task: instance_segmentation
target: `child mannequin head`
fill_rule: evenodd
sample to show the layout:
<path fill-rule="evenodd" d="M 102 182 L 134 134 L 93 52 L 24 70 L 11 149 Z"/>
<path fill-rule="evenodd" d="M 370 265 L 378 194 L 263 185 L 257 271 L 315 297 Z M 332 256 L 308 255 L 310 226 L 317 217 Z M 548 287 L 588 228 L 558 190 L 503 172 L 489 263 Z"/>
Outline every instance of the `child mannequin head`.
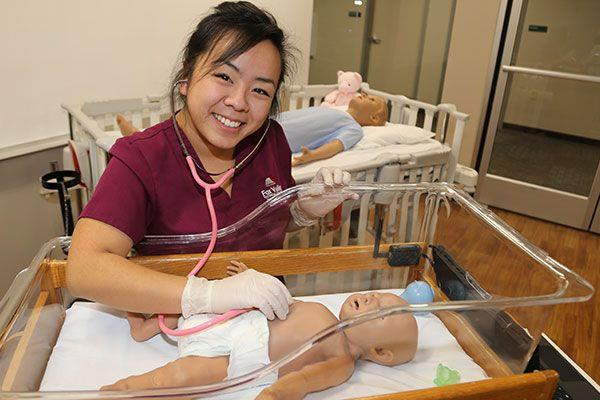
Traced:
<path fill-rule="evenodd" d="M 361 126 L 383 126 L 387 120 L 388 116 L 388 111 L 386 102 L 384 98 L 377 96 L 363 93 L 358 96 L 353 98 L 349 103 L 347 111 Z"/>
<path fill-rule="evenodd" d="M 415 318 L 411 313 L 394 315 L 372 320 L 345 330 L 344 332 L 350 344 L 351 352 L 359 358 L 369 360 L 382 365 L 391 366 L 397 365 L 411 360 L 416 352 L 418 336 L 418 330 Z M 383 308 L 405 305 L 409 304 L 398 296 L 388 293 L 370 292 L 366 293 L 357 293 L 348 297 L 341 308 L 339 316 L 340 320 L 348 319 L 370 311 L 374 311 Z"/>

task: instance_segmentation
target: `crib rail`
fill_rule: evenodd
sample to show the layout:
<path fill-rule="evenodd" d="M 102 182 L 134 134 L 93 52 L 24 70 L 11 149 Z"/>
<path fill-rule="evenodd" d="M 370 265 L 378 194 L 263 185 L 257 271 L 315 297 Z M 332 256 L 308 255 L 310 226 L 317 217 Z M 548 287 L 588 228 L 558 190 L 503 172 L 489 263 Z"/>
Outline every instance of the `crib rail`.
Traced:
<path fill-rule="evenodd" d="M 116 116 L 121 113 L 137 127 L 146 128 L 167 118 L 170 114 L 168 103 L 165 98 L 158 96 L 150 96 L 143 98 L 121 99 L 117 100 L 90 102 L 76 105 L 62 104 L 61 106 L 69 115 L 70 139 L 83 144 L 88 148 L 91 177 L 88 185 L 90 192 L 94 189 L 98 182 L 102 173 L 106 167 L 108 160 L 108 151 L 101 147 L 101 142 L 111 142 L 111 135 L 120 135 L 119 129 L 116 123 Z"/>
<path fill-rule="evenodd" d="M 136 126 L 144 129 L 169 117 L 170 111 L 168 99 L 162 96 L 149 96 L 144 98 L 136 98 L 89 102 L 76 105 L 61 104 L 68 113 L 71 139 L 86 145 L 90 153 L 91 182 L 88 186 L 93 190 L 106 166 L 107 160 L 107 149 L 101 147 L 102 143 L 110 143 L 111 135 L 119 134 L 115 119 L 117 114 L 122 114 Z M 455 106 L 451 104 L 434 105 L 407 98 L 402 95 L 394 95 L 370 88 L 367 83 L 362 83 L 362 90 L 367 93 L 377 95 L 386 99 L 390 111 L 389 122 L 417 126 L 435 133 L 435 139 L 443 143 L 451 143 L 451 152 L 445 177 L 447 181 L 452 181 L 461 145 L 464 128 L 469 116 L 456 110 Z M 331 91 L 336 89 L 336 85 L 291 85 L 283 88 L 283 96 L 289 98 L 289 110 L 320 105 L 325 96 Z"/>
<path fill-rule="evenodd" d="M 389 197 L 366 194 L 361 196 L 351 218 L 344 219 L 339 227 L 329 222 L 335 220 L 335 211 L 322 218 L 319 224 L 286 235 L 283 248 L 303 248 L 315 246 L 323 247 L 372 244 L 374 241 L 375 223 L 374 217 L 376 206 L 385 217 L 380 239 L 384 243 L 425 240 L 427 233 L 422 231 L 423 221 L 431 216 L 431 212 L 424 207 L 424 200 L 420 194 L 406 193 Z M 376 167 L 352 172 L 352 181 L 370 183 L 412 183 L 445 181 L 448 169 L 447 161 L 450 154 L 450 148 L 445 147 L 438 152 L 418 157 L 412 156 Z M 352 233 L 350 227 L 355 226 Z"/>

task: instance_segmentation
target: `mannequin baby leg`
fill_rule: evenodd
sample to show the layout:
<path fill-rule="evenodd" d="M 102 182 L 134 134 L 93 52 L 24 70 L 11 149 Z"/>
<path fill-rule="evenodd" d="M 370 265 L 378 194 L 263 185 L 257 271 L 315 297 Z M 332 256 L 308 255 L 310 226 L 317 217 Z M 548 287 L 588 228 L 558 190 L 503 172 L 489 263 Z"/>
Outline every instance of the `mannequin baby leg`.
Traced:
<path fill-rule="evenodd" d="M 212 357 L 188 356 L 176 360 L 156 369 L 140 375 L 135 375 L 122 379 L 111 385 L 103 386 L 100 390 L 116 390 L 141 389 L 193 386 L 203 385 L 221 381 L 226 378 L 229 361 L 229 356 Z"/>

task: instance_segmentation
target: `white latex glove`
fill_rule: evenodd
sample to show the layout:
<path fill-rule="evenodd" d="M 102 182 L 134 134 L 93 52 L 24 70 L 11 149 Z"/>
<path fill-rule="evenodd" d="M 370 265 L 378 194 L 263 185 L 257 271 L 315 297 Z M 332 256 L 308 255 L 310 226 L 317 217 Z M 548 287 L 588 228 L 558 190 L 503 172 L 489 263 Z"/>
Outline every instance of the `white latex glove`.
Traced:
<path fill-rule="evenodd" d="M 313 191 L 308 191 L 299 193 L 298 200 L 292 204 L 291 209 L 292 216 L 297 225 L 302 226 L 310 225 L 310 221 L 322 217 L 326 215 L 344 201 L 348 199 L 358 199 L 358 194 L 344 191 L 343 187 L 349 184 L 351 178 L 351 174 L 338 168 L 332 168 L 322 167 L 311 181 L 310 184 L 323 184 L 326 188 Z"/>
<path fill-rule="evenodd" d="M 270 321 L 276 316 L 280 319 L 286 319 L 289 310 L 289 306 L 293 301 L 292 297 L 286 287 L 273 276 L 249 269 L 241 273 L 219 280 L 209 280 L 193 276 L 188 278 L 182 297 L 182 313 L 185 318 L 195 314 L 206 313 L 221 314 L 233 309 L 258 308 Z"/>

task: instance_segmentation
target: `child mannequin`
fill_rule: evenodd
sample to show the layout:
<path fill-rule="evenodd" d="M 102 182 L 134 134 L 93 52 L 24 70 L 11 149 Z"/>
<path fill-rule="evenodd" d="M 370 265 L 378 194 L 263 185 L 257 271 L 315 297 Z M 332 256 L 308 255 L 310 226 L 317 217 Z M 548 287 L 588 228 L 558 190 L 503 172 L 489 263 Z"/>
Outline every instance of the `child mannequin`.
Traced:
<path fill-rule="evenodd" d="M 402 314 L 378 319 L 350 328 L 323 341 L 280 369 L 276 381 L 261 392 L 257 399 L 300 399 L 309 393 L 319 391 L 342 384 L 353 374 L 356 360 L 363 359 L 387 366 L 392 366 L 410 361 L 416 352 L 418 335 L 416 320 L 411 314 Z M 101 389 L 106 390 L 119 390 L 164 387 L 205 385 L 250 372 L 260 366 L 254 365 L 251 370 L 241 371 L 233 376 L 228 376 L 230 356 L 206 357 L 199 354 L 185 356 L 145 374 L 129 377 Z M 268 321 L 268 361 L 279 359 L 320 331 L 339 321 L 323 304 L 297 301 L 290 306 L 290 311 L 286 320 Z M 341 309 L 339 319 L 344 320 L 366 312 L 407 303 L 395 294 L 370 292 L 353 294 L 346 299 Z M 144 341 L 159 333 L 158 323 L 155 317 L 146 320 L 142 315 L 128 314 L 132 337 L 138 341 Z M 231 275 L 245 271 L 248 267 L 240 262 L 233 261 L 227 271 Z M 172 316 L 166 321 L 172 328 L 177 325 L 177 316 Z M 183 348 L 180 340 L 180 353 Z"/>

